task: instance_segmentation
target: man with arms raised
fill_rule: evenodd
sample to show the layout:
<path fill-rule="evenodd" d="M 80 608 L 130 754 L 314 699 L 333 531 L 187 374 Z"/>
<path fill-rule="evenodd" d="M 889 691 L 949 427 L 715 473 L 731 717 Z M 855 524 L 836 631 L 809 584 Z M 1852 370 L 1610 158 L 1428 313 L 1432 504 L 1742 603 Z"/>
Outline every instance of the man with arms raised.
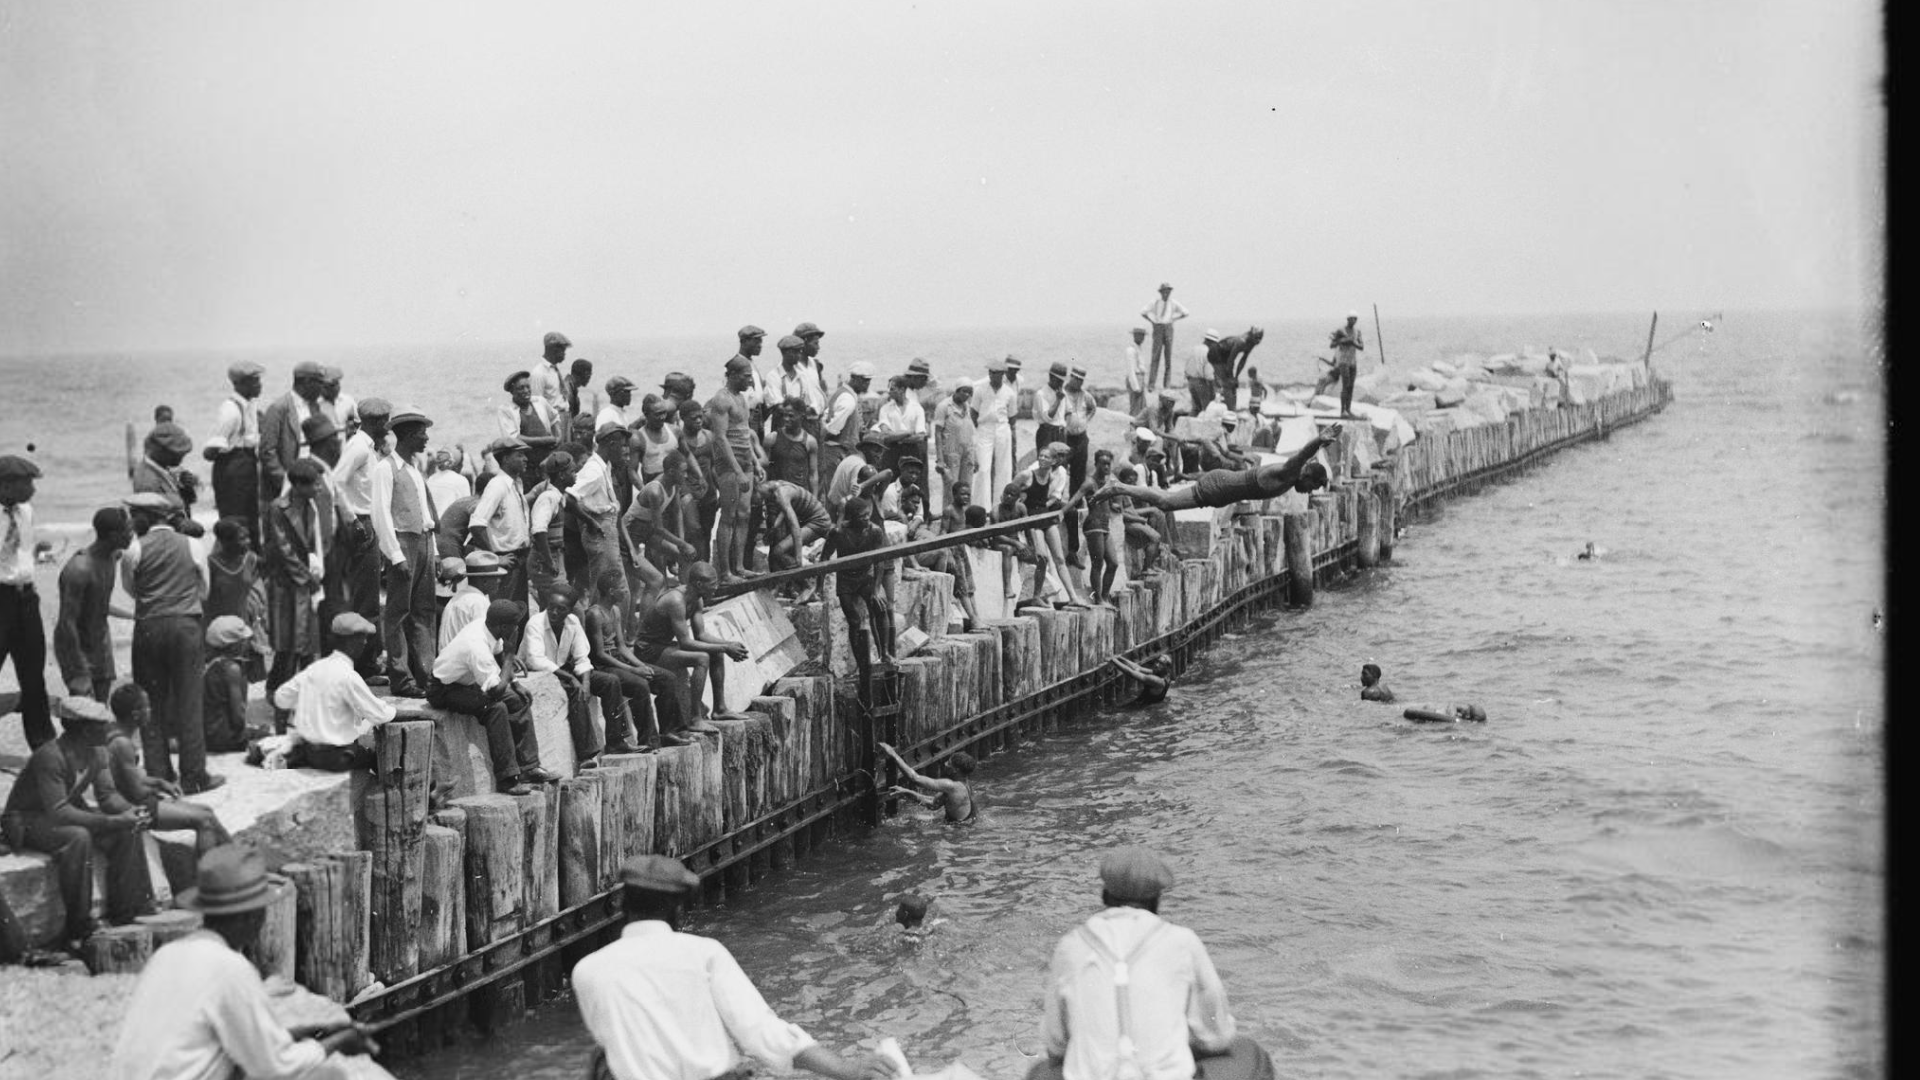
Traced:
<path fill-rule="evenodd" d="M 1340 423 L 1331 423 L 1320 429 L 1319 433 L 1285 462 L 1258 466 L 1237 471 L 1213 470 L 1201 474 L 1192 486 L 1169 491 L 1115 482 L 1093 497 L 1097 499 L 1124 494 L 1139 502 L 1169 511 L 1202 507 L 1229 506 L 1244 500 L 1262 500 L 1283 495 L 1289 490 L 1309 492 L 1326 487 L 1328 480 L 1326 469 L 1312 458 L 1321 448 L 1336 442 L 1341 430 Z"/>

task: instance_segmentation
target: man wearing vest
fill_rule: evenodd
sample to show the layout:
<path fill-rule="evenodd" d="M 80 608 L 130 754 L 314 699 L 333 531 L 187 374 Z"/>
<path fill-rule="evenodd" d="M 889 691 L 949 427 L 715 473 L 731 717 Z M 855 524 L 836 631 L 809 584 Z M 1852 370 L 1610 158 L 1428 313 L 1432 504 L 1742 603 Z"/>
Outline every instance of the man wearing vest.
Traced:
<path fill-rule="evenodd" d="M 419 466 L 432 421 L 415 409 L 394 410 L 388 425 L 394 437 L 393 450 L 380 453 L 372 468 L 371 519 L 384 570 L 385 598 L 381 613 L 382 636 L 386 650 L 390 693 L 400 697 L 422 697 L 429 682 L 436 651 L 438 611 L 435 595 L 433 532 L 440 517 Z"/>
<path fill-rule="evenodd" d="M 827 403 L 820 442 L 818 491 L 825 491 L 841 461 L 856 450 L 863 433 L 861 399 L 869 387 L 874 371 L 870 363 L 862 361 L 852 364 L 845 380 L 837 386 Z"/>
<path fill-rule="evenodd" d="M 1236 1038 L 1225 990 L 1204 946 L 1192 930 L 1163 921 L 1157 914 L 1159 896 L 1175 882 L 1171 870 L 1159 856 L 1140 846 L 1112 850 L 1100 861 L 1103 909 L 1063 938 L 1054 951 L 1049 967 L 1043 1033 L 1047 1057 L 1030 1071 L 1028 1080 L 1207 1080 L 1209 1074 L 1271 1079 L 1273 1072 L 1264 1052 L 1249 1040 Z"/>
<path fill-rule="evenodd" d="M 131 654 L 133 678 L 149 695 L 155 722 L 142 727 L 143 759 L 149 774 L 178 783 L 184 794 L 199 794 L 224 784 L 224 778 L 207 774 L 203 708 L 204 638 L 202 602 L 208 588 L 203 555 L 194 550 L 192 542 L 169 524 L 176 507 L 166 496 L 141 492 L 125 499 L 136 536 L 121 560 L 122 583 L 134 602 L 134 629 Z M 169 735 L 178 737 L 179 767 L 177 775 L 166 744 Z"/>

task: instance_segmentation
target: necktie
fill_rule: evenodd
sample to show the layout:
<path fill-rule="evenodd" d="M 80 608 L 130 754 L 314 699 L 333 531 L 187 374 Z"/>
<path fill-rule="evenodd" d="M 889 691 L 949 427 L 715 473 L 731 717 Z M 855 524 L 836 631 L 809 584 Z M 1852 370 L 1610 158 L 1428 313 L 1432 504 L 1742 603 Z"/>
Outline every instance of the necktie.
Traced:
<path fill-rule="evenodd" d="M 0 574 L 10 579 L 13 575 L 18 554 L 19 540 L 18 505 L 5 506 L 7 521 L 4 540 L 0 540 Z"/>

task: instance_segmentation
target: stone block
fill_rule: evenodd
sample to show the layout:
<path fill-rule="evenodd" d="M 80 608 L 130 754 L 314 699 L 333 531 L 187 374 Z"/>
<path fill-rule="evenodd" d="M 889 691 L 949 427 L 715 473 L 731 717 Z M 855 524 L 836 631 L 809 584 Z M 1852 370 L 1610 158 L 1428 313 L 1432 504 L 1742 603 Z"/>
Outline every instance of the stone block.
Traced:
<path fill-rule="evenodd" d="M 746 711 L 754 697 L 761 695 L 768 684 L 790 672 L 812 654 L 801 638 L 795 624 L 770 590 L 758 590 L 722 601 L 706 610 L 703 621 L 708 634 L 721 639 L 739 641 L 746 645 L 750 655 L 745 662 L 727 662 L 726 694 L 729 700 L 723 703 L 711 703 L 711 686 L 702 688 L 702 698 L 720 712 L 737 713 Z"/>
<path fill-rule="evenodd" d="M 967 546 L 964 551 L 970 565 L 975 589 L 974 605 L 981 620 L 1006 618 L 1012 614 L 1005 595 L 1004 561 L 1007 557 L 1003 552 Z"/>
<path fill-rule="evenodd" d="M 65 926 L 66 912 L 50 857 L 35 851 L 0 855 L 0 895 L 30 948 L 45 947 L 58 941 Z"/>
<path fill-rule="evenodd" d="M 327 853 L 358 849 L 357 810 L 371 777 L 365 772 L 340 773 L 309 769 L 262 769 L 245 765 L 242 753 L 209 755 L 209 770 L 228 779 L 222 787 L 192 797 L 192 801 L 211 807 L 235 840 L 258 849 L 272 872 L 289 862 L 312 861 Z M 194 865 L 194 835 L 190 830 L 150 834 L 157 843 L 169 880 L 180 880 L 179 867 Z"/>

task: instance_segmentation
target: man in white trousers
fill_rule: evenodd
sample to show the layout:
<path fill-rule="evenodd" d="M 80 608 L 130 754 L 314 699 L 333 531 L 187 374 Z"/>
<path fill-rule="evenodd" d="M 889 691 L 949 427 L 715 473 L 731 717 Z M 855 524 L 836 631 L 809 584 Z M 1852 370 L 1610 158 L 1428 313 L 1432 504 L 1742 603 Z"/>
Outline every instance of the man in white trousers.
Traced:
<path fill-rule="evenodd" d="M 1004 361 L 991 361 L 988 365 L 988 377 L 976 384 L 974 396 L 977 415 L 975 434 L 975 455 L 976 469 L 972 487 L 974 501 L 989 506 L 994 505 L 1011 479 L 1014 461 L 1012 420 L 1018 406 L 1017 388 Z"/>

